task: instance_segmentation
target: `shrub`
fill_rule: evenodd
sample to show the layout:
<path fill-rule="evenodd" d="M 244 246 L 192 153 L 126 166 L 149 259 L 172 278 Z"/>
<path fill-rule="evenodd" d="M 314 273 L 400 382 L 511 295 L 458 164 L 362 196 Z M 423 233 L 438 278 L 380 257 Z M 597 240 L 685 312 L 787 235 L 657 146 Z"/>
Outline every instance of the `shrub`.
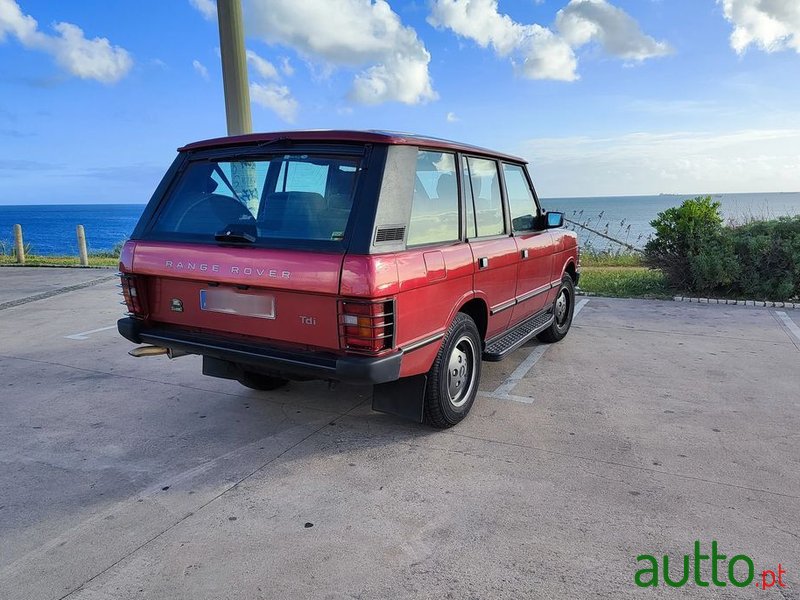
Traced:
<path fill-rule="evenodd" d="M 785 300 L 800 296 L 800 216 L 782 217 L 776 220 L 751 222 L 735 228 L 726 228 L 735 254 L 739 262 L 739 274 L 736 287 L 737 292 L 751 298 L 770 300 Z"/>
<path fill-rule="evenodd" d="M 675 288 L 707 292 L 729 286 L 735 278 L 737 267 L 730 243 L 724 234 L 723 221 L 719 211 L 720 203 L 712 201 L 710 195 L 686 200 L 680 206 L 670 208 L 659 214 L 651 223 L 656 235 L 646 243 L 644 253 L 644 262 L 648 267 L 660 269 L 665 275 L 669 284 Z"/>
<path fill-rule="evenodd" d="M 749 221 L 742 225 L 723 226 L 718 204 L 709 197 L 698 197 L 660 213 L 651 223 L 657 234 L 645 245 L 644 264 L 663 271 L 670 286 L 676 289 L 706 294 L 727 295 L 766 300 L 786 300 L 800 296 L 800 216 L 761 221 Z"/>

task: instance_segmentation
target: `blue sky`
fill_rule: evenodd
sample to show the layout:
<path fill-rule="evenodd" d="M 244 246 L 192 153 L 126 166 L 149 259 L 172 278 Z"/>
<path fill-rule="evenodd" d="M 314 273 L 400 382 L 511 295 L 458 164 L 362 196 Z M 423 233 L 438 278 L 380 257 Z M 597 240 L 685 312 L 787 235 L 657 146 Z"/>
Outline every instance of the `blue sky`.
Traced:
<path fill-rule="evenodd" d="M 253 121 L 255 131 L 312 128 L 372 128 L 411 131 L 464 141 L 518 154 L 530 160 L 538 192 L 545 197 L 718 192 L 800 191 L 800 4 L 794 0 L 420 0 L 409 2 L 374 0 L 243 0 L 250 64 Z M 0 0 L 0 204 L 146 202 L 180 144 L 226 134 L 217 28 L 212 0 L 54 2 L 43 0 Z"/>

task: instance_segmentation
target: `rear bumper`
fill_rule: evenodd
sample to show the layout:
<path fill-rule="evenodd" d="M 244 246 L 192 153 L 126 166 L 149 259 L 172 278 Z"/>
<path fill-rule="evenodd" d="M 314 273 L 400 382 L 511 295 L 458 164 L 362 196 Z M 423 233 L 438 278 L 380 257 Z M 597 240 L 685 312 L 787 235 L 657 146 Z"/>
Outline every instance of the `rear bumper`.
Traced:
<path fill-rule="evenodd" d="M 192 354 L 197 354 L 240 365 L 252 367 L 256 371 L 271 373 L 288 377 L 333 380 L 352 383 L 369 384 L 387 383 L 399 379 L 402 351 L 379 357 L 343 356 L 331 353 L 304 351 L 290 351 L 231 340 L 223 337 L 156 327 L 148 327 L 142 322 L 129 317 L 118 320 L 118 330 L 123 337 L 135 343 L 146 343 Z"/>

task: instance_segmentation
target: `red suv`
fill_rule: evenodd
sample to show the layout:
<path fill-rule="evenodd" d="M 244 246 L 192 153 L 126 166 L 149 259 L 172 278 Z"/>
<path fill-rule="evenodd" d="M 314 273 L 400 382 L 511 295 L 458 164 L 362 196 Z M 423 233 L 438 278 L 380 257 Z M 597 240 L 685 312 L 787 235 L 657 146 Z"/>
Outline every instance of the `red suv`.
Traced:
<path fill-rule="evenodd" d="M 118 322 L 119 333 L 132 342 L 153 345 L 134 354 L 200 354 L 205 375 L 233 379 L 259 391 L 277 388 L 290 380 L 320 379 L 374 385 L 373 408 L 443 427 L 453 426 L 467 414 L 476 397 L 482 360 L 498 361 L 534 336 L 547 343 L 562 339 L 570 327 L 579 272 L 576 234 L 562 228 L 563 214 L 541 210 L 523 159 L 468 145 L 421 136 L 375 131 L 303 131 L 244 135 L 198 142 L 182 147 L 121 253 L 120 270 L 128 317 Z"/>

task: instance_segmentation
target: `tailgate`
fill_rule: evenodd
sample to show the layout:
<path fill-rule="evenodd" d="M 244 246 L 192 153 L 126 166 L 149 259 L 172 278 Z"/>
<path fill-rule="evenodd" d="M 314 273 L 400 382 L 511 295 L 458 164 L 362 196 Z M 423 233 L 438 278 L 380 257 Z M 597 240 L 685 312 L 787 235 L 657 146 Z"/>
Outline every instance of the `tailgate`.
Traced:
<path fill-rule="evenodd" d="M 261 337 L 267 343 L 274 341 L 333 349 L 339 349 L 337 298 L 343 254 L 257 248 L 225 247 L 195 244 L 174 244 L 137 241 L 134 249 L 131 272 L 145 277 L 146 301 L 150 319 L 155 322 L 185 326 L 198 330 Z"/>

